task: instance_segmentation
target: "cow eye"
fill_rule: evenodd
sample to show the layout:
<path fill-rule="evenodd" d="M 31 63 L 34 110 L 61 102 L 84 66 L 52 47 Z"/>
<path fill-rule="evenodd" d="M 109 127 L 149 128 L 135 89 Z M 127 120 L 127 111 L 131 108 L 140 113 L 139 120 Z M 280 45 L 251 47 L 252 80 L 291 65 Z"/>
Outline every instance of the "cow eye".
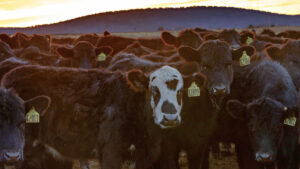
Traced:
<path fill-rule="evenodd" d="M 160 93 L 158 88 L 156 87 L 152 87 L 152 95 L 154 99 L 155 104 L 157 104 L 160 98 Z"/>

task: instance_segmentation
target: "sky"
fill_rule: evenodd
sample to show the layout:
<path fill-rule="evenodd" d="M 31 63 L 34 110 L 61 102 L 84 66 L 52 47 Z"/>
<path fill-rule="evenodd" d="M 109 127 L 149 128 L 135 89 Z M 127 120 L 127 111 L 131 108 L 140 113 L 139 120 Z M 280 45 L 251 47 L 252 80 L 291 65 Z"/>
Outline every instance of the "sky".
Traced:
<path fill-rule="evenodd" d="M 235 7 L 248 9 L 252 9 L 276 13 L 292 15 L 300 14 L 300 0 L 0 0 L 0 27 L 22 27 L 53 23 L 78 17 L 102 12 L 122 10 L 146 8 L 173 7 L 205 6 L 216 6 Z"/>

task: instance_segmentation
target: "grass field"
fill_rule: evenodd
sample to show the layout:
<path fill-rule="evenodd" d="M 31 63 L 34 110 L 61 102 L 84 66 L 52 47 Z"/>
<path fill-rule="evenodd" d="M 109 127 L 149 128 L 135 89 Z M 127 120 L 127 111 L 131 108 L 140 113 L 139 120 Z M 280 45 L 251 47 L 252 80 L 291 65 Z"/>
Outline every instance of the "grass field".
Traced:
<path fill-rule="evenodd" d="M 162 32 L 130 32 L 128 33 L 125 32 L 121 33 L 112 33 L 113 35 L 117 35 L 126 37 L 137 38 L 143 37 L 148 38 L 156 38 L 160 37 L 161 33 Z M 288 30 L 293 30 L 300 31 L 300 26 L 278 26 L 274 27 L 268 27 L 269 28 L 273 30 L 276 34 L 283 31 Z M 66 35 L 53 35 L 53 36 L 58 38 L 65 37 L 78 37 L 81 35 L 79 34 L 70 34 Z M 254 31 L 255 29 L 257 33 L 259 33 L 264 29 L 267 27 L 259 27 L 260 28 L 254 28 Z M 172 34 L 176 35 L 181 31 L 170 31 Z M 245 30 L 246 28 L 244 29 L 235 29 L 238 31 Z M 223 30 L 221 29 L 213 29 L 217 31 Z"/>

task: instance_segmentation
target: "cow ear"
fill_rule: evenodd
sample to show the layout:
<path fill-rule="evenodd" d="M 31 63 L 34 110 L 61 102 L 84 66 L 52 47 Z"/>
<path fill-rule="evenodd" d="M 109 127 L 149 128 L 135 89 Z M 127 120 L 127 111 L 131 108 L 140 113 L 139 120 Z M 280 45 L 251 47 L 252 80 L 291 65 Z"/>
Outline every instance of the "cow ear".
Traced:
<path fill-rule="evenodd" d="M 95 50 L 96 56 L 97 56 L 102 53 L 103 53 L 107 56 L 110 56 L 113 52 L 113 48 L 109 46 L 100 46 L 102 47 L 97 47 Z"/>
<path fill-rule="evenodd" d="M 56 50 L 57 54 L 65 58 L 72 58 L 74 54 L 73 49 L 65 47 L 61 47 Z"/>
<path fill-rule="evenodd" d="M 137 69 L 134 69 L 127 72 L 127 82 L 134 91 L 139 92 L 143 92 L 147 90 L 148 88 L 149 81 L 149 77 L 144 74 L 141 70 Z"/>
<path fill-rule="evenodd" d="M 265 53 L 267 56 L 268 57 L 272 60 L 276 61 L 280 61 L 279 62 L 283 60 L 283 57 L 281 49 L 275 46 L 271 46 L 265 49 Z"/>
<path fill-rule="evenodd" d="M 255 37 L 255 33 L 254 32 L 246 31 L 241 33 L 240 32 L 241 40 L 242 45 L 243 44 L 247 44 L 248 42 L 248 46 L 253 40 L 254 42 Z"/>
<path fill-rule="evenodd" d="M 179 44 L 177 38 L 178 37 L 176 37 L 169 32 L 165 31 L 164 30 L 161 34 L 161 39 L 164 43 L 164 44 L 168 46 L 177 47 Z"/>
<path fill-rule="evenodd" d="M 240 119 L 244 120 L 246 116 L 246 113 L 247 109 L 246 105 L 241 102 L 237 100 L 230 100 L 228 101 L 227 101 L 226 105 L 226 109 L 229 114 L 234 118 L 236 119 Z"/>
<path fill-rule="evenodd" d="M 194 82 L 198 87 L 203 88 L 205 86 L 206 82 L 206 76 L 204 74 L 200 73 L 195 73 L 190 75 L 184 76 L 183 75 L 184 85 L 184 89 L 185 89 L 189 88 Z"/>
<path fill-rule="evenodd" d="M 244 52 L 246 52 L 246 54 L 250 57 L 251 61 L 252 61 L 252 60 L 256 54 L 256 49 L 252 46 L 243 46 L 235 50 L 231 50 L 232 56 L 233 61 L 239 61 L 242 56 L 243 56 Z"/>
<path fill-rule="evenodd" d="M 178 51 L 179 55 L 185 59 L 185 60 L 190 62 L 195 61 L 196 61 L 200 62 L 201 58 L 201 57 L 198 51 L 188 46 L 183 46 L 179 48 Z"/>
<path fill-rule="evenodd" d="M 51 42 L 51 38 L 52 40 L 51 35 L 45 35 L 45 39 L 46 38 L 48 42 Z"/>
<path fill-rule="evenodd" d="M 205 41 L 210 40 L 217 40 L 219 38 L 217 34 L 208 34 L 203 37 L 203 38 Z"/>
<path fill-rule="evenodd" d="M 25 107 L 25 111 L 27 112 L 31 110 L 34 107 L 37 112 L 42 116 L 44 116 L 48 109 L 49 109 L 51 102 L 51 98 L 47 96 L 43 95 L 39 95 L 41 96 L 37 96 L 31 99 L 25 101 L 24 103 Z"/>

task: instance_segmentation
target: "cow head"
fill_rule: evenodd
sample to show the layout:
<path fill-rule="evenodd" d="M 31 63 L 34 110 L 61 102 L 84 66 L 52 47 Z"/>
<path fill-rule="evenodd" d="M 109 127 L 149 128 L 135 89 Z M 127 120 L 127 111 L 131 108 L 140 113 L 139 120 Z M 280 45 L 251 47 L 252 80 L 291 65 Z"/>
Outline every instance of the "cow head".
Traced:
<path fill-rule="evenodd" d="M 12 165 L 18 166 L 24 159 L 23 154 L 25 142 L 25 115 L 28 110 L 29 112 L 29 107 L 35 106 L 37 111 L 42 112 L 47 109 L 44 108 L 49 106 L 49 99 L 38 97 L 29 100 L 24 102 L 21 98 L 20 99 L 17 95 L 13 90 L 9 89 L 0 88 L 0 168 L 3 166 Z M 45 99 L 47 103 L 46 106 L 42 103 Z M 43 113 L 41 113 L 42 117 Z"/>
<path fill-rule="evenodd" d="M 212 97 L 210 97 L 214 99 L 218 98 L 218 100 L 222 98 L 230 93 L 230 85 L 233 79 L 233 71 L 232 64 L 233 56 L 232 58 L 233 52 L 227 42 L 216 40 L 207 41 L 202 44 L 199 49 L 194 49 L 190 47 L 186 47 L 186 46 L 179 48 L 178 52 L 180 56 L 184 58 L 187 62 L 197 62 L 200 68 L 200 72 L 204 74 L 207 78 L 206 88 Z"/>
<path fill-rule="evenodd" d="M 275 45 L 269 47 L 265 50 L 267 57 L 275 61 L 280 62 L 280 64 L 284 66 L 289 73 L 292 78 L 295 85 L 298 91 L 300 88 L 300 40 L 293 40 L 295 41 L 290 41 L 286 44 L 281 47 L 281 48 L 274 46 Z"/>
<path fill-rule="evenodd" d="M 23 100 L 18 97 L 12 90 L 8 90 L 1 88 L 0 91 L 0 164 L 17 163 L 23 161 L 23 150 L 25 142 L 25 111 L 23 103 Z"/>
<path fill-rule="evenodd" d="M 202 44 L 202 40 L 203 41 L 201 37 L 198 33 L 191 29 L 188 29 L 181 31 L 177 37 L 173 35 L 169 32 L 165 31 L 161 33 L 161 38 L 164 43 L 168 46 L 176 47 L 177 48 L 181 46 L 189 46 L 193 48 L 197 48 Z"/>
<path fill-rule="evenodd" d="M 182 101 L 184 86 L 185 81 L 189 82 L 192 77 L 183 78 L 181 74 L 174 68 L 168 66 L 164 66 L 159 69 L 153 72 L 148 76 L 139 70 L 135 70 L 129 71 L 127 75 L 127 79 L 130 85 L 135 91 L 146 92 L 147 101 L 152 111 L 152 114 L 154 119 L 154 123 L 162 128 L 169 128 L 177 126 L 181 123 L 181 117 Z M 203 86 L 206 78 L 202 75 L 198 75 L 195 81 L 199 86 Z"/>
<path fill-rule="evenodd" d="M 112 52 L 112 48 L 107 46 L 95 48 L 92 44 L 88 42 L 83 41 L 78 43 L 72 48 L 62 47 L 57 49 L 57 53 L 65 58 L 69 59 L 72 67 L 76 67 L 88 69 L 97 67 L 97 65 L 102 64 L 99 62 L 105 62 L 111 54 Z M 104 54 L 105 59 L 100 60 L 98 59 L 100 54 Z"/>
<path fill-rule="evenodd" d="M 237 100 L 229 100 L 226 105 L 227 110 L 234 118 L 238 118 L 244 120 L 247 125 L 247 127 L 251 144 L 254 155 L 256 161 L 264 163 L 274 161 L 283 136 L 283 131 L 286 119 L 292 118 L 296 118 L 298 109 L 294 108 L 287 108 L 281 103 L 275 100 L 268 97 L 262 97 L 248 104 L 244 104 Z M 294 126 L 288 126 L 291 127 L 296 127 Z"/>

